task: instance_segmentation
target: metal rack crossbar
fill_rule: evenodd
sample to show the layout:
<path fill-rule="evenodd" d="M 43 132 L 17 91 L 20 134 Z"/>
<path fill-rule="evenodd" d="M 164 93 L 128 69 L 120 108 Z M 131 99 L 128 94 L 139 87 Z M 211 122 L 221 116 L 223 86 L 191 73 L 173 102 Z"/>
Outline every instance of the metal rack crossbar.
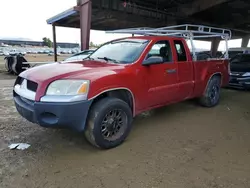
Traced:
<path fill-rule="evenodd" d="M 224 40 L 226 41 L 226 49 L 225 58 L 228 58 L 228 40 L 230 40 L 232 36 L 232 34 L 231 30 L 227 29 L 213 27 L 201 25 L 185 24 L 182 25 L 168 26 L 167 27 L 155 28 L 143 27 L 139 28 L 123 29 L 114 30 L 110 31 L 106 31 L 106 33 L 110 33 L 129 34 L 135 35 L 154 36 L 169 36 L 180 37 L 184 38 L 189 39 L 191 43 L 193 56 L 194 60 L 197 60 L 195 50 L 193 39 L 212 38 L 219 37 Z"/>
<path fill-rule="evenodd" d="M 202 38 L 215 37 L 219 37 L 230 39 L 232 35 L 230 30 L 221 28 L 217 28 L 213 27 L 200 25 L 184 24 L 185 25 L 180 25 L 172 26 L 157 28 L 141 27 L 141 28 L 121 29 L 109 31 L 106 31 L 106 33 L 110 33 L 131 34 L 141 35 L 154 36 L 159 36 L 157 35 L 164 36 L 174 36 L 188 38 L 192 37 L 193 38 Z M 191 36 L 189 35 L 192 34 Z"/>

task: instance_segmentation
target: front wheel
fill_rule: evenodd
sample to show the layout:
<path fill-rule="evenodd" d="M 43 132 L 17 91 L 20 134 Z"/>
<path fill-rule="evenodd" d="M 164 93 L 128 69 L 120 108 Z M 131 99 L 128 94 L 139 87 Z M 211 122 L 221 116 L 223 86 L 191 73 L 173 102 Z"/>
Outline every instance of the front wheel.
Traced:
<path fill-rule="evenodd" d="M 207 107 L 211 107 L 216 106 L 219 102 L 220 98 L 221 82 L 221 78 L 218 76 L 213 76 L 209 81 L 205 92 L 201 98 L 200 99 L 200 104 L 203 106 Z"/>
<path fill-rule="evenodd" d="M 86 126 L 85 132 L 85 136 L 88 141 L 93 145 L 100 148 L 104 149 L 108 149 L 113 148 L 123 143 L 129 134 L 131 127 L 133 117 L 131 109 L 127 103 L 119 99 L 115 98 L 108 97 L 102 99 L 98 101 L 91 107 Z"/>

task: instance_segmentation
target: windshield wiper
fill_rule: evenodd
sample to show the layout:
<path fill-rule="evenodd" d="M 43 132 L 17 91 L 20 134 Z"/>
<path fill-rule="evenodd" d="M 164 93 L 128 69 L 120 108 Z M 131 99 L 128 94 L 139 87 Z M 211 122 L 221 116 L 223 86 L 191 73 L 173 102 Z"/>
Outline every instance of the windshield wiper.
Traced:
<path fill-rule="evenodd" d="M 92 58 L 90 56 L 83 59 L 83 60 L 87 59 L 91 60 L 95 60 L 96 59 Z"/>
<path fill-rule="evenodd" d="M 114 59 L 106 57 L 98 57 L 98 59 L 102 59 L 108 62 L 109 61 L 111 61 L 115 63 L 120 63 L 120 62 Z"/>

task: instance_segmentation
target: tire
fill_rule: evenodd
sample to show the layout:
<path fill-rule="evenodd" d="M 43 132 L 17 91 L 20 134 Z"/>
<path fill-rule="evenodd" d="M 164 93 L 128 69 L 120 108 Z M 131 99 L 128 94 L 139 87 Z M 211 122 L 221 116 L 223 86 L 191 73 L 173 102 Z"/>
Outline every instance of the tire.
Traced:
<path fill-rule="evenodd" d="M 86 138 L 88 142 L 97 147 L 103 149 L 110 149 L 118 146 L 122 144 L 125 140 L 129 134 L 132 126 L 132 122 L 133 118 L 132 111 L 127 103 L 119 99 L 115 98 L 108 97 L 100 100 L 93 104 L 90 110 L 86 126 L 84 133 Z M 112 134 L 115 133 L 115 135 Z"/>
<path fill-rule="evenodd" d="M 216 106 L 219 102 L 220 98 L 221 84 L 221 78 L 218 76 L 213 76 L 209 81 L 205 92 L 201 98 L 200 99 L 200 104 L 205 107 L 212 107 Z"/>
<path fill-rule="evenodd" d="M 10 58 L 12 58 L 12 56 L 7 56 L 3 59 L 5 59 L 5 67 L 8 73 L 13 74 L 14 73 L 12 69 L 13 59 L 10 61 Z"/>
<path fill-rule="evenodd" d="M 9 63 L 7 57 L 4 58 L 5 62 L 5 67 L 8 73 L 10 72 Z"/>

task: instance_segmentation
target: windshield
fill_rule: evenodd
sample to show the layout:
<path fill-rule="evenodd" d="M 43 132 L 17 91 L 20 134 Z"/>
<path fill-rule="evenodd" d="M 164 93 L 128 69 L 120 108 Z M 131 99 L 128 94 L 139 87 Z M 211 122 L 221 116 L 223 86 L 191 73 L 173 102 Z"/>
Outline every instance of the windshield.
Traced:
<path fill-rule="evenodd" d="M 127 64 L 132 63 L 137 60 L 147 45 L 149 41 L 148 40 L 140 39 L 122 39 L 124 40 L 119 40 L 108 43 L 102 46 L 98 49 L 91 55 L 88 57 L 95 59 L 103 59 L 107 61 L 111 61 L 114 63 L 120 63 Z"/>

